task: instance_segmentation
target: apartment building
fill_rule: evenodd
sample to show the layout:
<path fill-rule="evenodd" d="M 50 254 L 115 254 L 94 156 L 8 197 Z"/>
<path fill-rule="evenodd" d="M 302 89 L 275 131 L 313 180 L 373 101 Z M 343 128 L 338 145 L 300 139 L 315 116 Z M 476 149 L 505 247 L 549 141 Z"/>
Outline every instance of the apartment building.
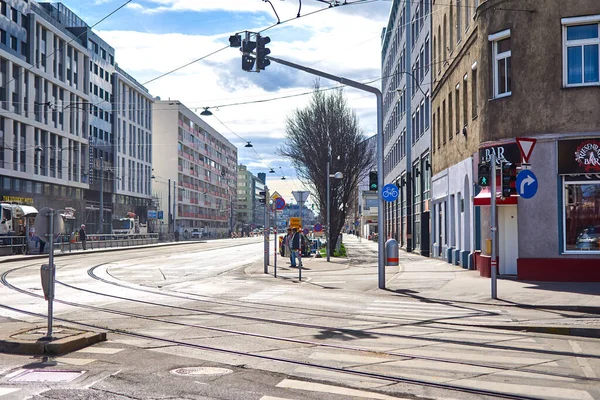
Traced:
<path fill-rule="evenodd" d="M 89 56 L 86 47 L 80 44 L 76 37 L 57 21 L 38 4 L 32 1 L 14 0 L 1 0 L 0 8 L 0 176 L 3 201 L 24 202 L 37 208 L 50 207 L 61 210 L 71 208 L 75 218 L 67 222 L 67 229 L 72 229 L 76 224 L 85 220 L 85 192 L 89 187 L 89 114 L 80 106 L 89 102 L 88 75 Z"/>
<path fill-rule="evenodd" d="M 151 207 L 152 193 L 152 147 L 153 107 L 154 99 L 146 89 L 132 77 L 116 65 L 112 79 L 114 94 L 112 117 L 114 141 L 113 150 L 116 155 L 115 159 L 114 178 L 113 215 L 118 218 L 125 217 L 128 213 L 132 212 L 139 216 L 141 222 L 150 222 L 153 228 L 157 217 L 154 212 L 148 213 Z"/>
<path fill-rule="evenodd" d="M 430 145 L 431 141 L 431 100 L 430 79 L 432 67 L 431 54 L 431 2 L 424 0 L 415 1 L 395 0 L 392 5 L 387 27 L 382 34 L 382 89 L 384 100 L 384 172 L 384 183 L 395 183 L 400 189 L 400 195 L 397 201 L 386 203 L 386 221 L 379 223 L 379 230 L 385 229 L 387 235 L 397 238 L 401 247 L 410 252 L 414 251 L 424 255 L 429 255 L 431 242 L 430 235 L 430 201 L 431 165 Z"/>
<path fill-rule="evenodd" d="M 598 239 L 600 230 L 600 123 L 596 113 L 600 100 L 598 94 L 599 77 L 600 17 L 597 1 L 589 0 L 574 2 L 542 2 L 531 0 L 466 1 L 433 2 L 434 57 L 449 62 L 434 72 L 433 95 L 433 153 L 434 254 L 451 262 L 490 271 L 491 257 L 487 240 L 490 236 L 490 198 L 492 194 L 498 197 L 498 238 L 496 251 L 500 274 L 515 275 L 522 280 L 599 281 L 600 248 Z M 497 156 L 498 166 L 509 161 L 522 169 L 522 158 L 514 138 L 522 137 L 536 139 L 537 143 L 529 161 L 540 187 L 534 197 L 527 199 L 518 196 L 515 190 L 508 197 L 497 196 L 498 188 L 481 188 L 476 185 L 476 173 L 479 163 L 488 162 L 492 152 Z"/>
<path fill-rule="evenodd" d="M 237 149 L 223 136 L 209 125 L 191 110 L 178 101 L 164 101 L 157 99 L 152 105 L 153 130 L 152 135 L 153 190 L 164 210 L 162 224 L 168 226 L 168 210 L 174 210 L 172 230 L 176 230 L 182 233 L 189 232 L 194 228 L 202 229 L 205 235 L 212 237 L 228 236 L 235 225 L 233 218 L 233 213 L 236 207 L 237 177 Z M 171 192 L 174 196 L 170 205 L 169 200 Z"/>

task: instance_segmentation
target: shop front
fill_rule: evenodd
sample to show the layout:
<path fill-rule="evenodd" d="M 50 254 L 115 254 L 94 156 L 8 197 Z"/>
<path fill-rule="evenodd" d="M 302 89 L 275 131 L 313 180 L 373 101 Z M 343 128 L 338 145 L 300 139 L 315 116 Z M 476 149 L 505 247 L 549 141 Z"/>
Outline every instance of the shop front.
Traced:
<path fill-rule="evenodd" d="M 600 281 L 600 136 L 573 139 L 568 138 L 538 142 L 531 160 L 533 169 L 538 176 L 540 187 L 538 194 L 531 200 L 519 199 L 519 233 L 521 238 L 527 238 L 519 242 L 518 276 L 520 280 L 564 281 Z"/>

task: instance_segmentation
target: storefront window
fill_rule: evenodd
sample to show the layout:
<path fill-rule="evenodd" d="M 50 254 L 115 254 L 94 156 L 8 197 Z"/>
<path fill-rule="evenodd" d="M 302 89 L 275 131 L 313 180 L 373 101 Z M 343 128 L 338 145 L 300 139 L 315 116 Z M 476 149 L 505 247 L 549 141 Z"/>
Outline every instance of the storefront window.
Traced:
<path fill-rule="evenodd" d="M 582 177 L 575 178 L 565 177 L 564 191 L 565 217 L 564 235 L 565 239 L 565 251 L 589 251 L 600 252 L 600 180 L 586 180 Z M 574 182 L 573 179 L 579 179 Z"/>

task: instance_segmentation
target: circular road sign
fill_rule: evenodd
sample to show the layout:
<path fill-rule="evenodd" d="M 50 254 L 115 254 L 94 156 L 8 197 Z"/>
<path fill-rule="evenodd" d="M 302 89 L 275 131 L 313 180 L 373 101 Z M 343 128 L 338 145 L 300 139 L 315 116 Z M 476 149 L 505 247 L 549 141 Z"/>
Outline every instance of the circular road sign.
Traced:
<path fill-rule="evenodd" d="M 318 224 L 315 224 L 313 228 L 314 232 L 321 232 L 323 228 L 321 224 L 317 223 Z"/>
<path fill-rule="evenodd" d="M 308 228 L 304 228 L 303 230 L 303 234 L 306 235 L 310 234 L 309 233 L 309 232 Z"/>
<path fill-rule="evenodd" d="M 397 199 L 399 195 L 399 191 L 397 187 L 393 184 L 387 184 L 382 188 L 381 195 L 384 200 L 388 202 L 392 202 L 396 200 Z"/>
<path fill-rule="evenodd" d="M 282 210 L 284 209 L 286 204 L 284 199 L 281 197 L 279 197 L 275 199 L 275 202 L 276 210 Z"/>

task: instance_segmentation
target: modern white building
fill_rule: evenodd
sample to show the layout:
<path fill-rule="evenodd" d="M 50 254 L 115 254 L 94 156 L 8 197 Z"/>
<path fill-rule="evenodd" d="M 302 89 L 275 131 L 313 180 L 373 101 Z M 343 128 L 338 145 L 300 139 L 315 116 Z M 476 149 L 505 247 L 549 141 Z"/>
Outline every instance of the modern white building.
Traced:
<path fill-rule="evenodd" d="M 153 123 L 152 106 L 154 99 L 146 89 L 117 65 L 112 79 L 114 88 L 113 129 L 115 139 L 114 149 L 116 154 L 115 169 L 115 185 L 113 207 L 113 216 L 118 218 L 125 217 L 129 212 L 133 212 L 140 217 L 140 221 L 144 222 L 148 219 L 155 220 L 155 213 L 148 213 L 152 195 L 152 129 Z"/>
<path fill-rule="evenodd" d="M 39 209 L 46 206 L 58 209 L 74 208 L 77 223 L 85 220 L 84 192 L 88 189 L 89 115 L 81 106 L 89 102 L 88 71 L 89 59 L 87 47 L 81 45 L 73 34 L 56 22 L 50 14 L 34 1 L 2 0 L 0 14 L 0 184 L 2 195 L 12 200 L 19 199 Z M 67 229 L 74 228 L 68 224 Z"/>
<path fill-rule="evenodd" d="M 153 105 L 153 132 L 152 136 L 153 158 L 153 194 L 161 201 L 158 216 L 164 231 L 190 232 L 194 228 L 200 228 L 207 237 L 220 237 L 229 235 L 234 225 L 234 213 L 237 196 L 237 149 L 223 136 L 204 121 L 197 115 L 178 101 L 165 101 L 157 100 Z"/>

